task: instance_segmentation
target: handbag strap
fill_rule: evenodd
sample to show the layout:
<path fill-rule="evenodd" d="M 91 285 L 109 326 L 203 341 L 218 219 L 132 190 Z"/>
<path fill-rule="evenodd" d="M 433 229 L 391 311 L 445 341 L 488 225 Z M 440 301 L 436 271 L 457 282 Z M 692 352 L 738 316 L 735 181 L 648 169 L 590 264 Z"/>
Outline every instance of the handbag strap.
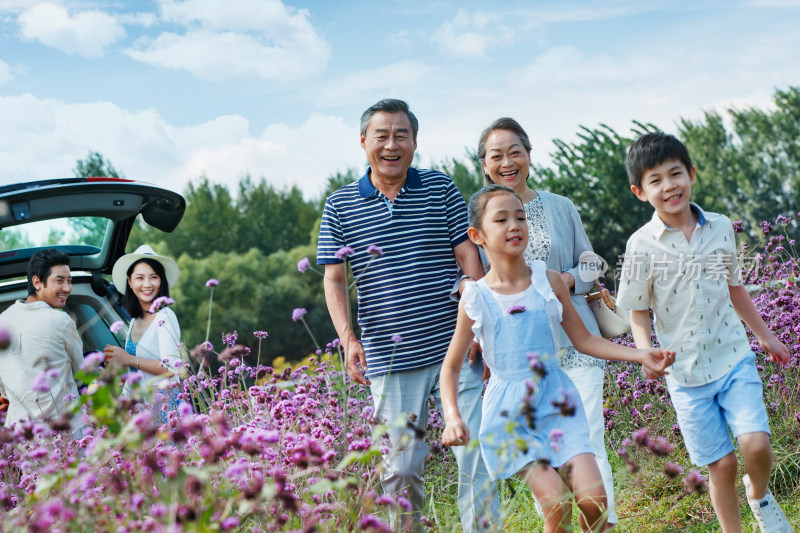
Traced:
<path fill-rule="evenodd" d="M 586 295 L 586 299 L 587 303 L 598 299 L 602 299 L 607 307 L 613 311 L 617 308 L 615 302 L 608 289 L 602 289 L 600 291 Z"/>

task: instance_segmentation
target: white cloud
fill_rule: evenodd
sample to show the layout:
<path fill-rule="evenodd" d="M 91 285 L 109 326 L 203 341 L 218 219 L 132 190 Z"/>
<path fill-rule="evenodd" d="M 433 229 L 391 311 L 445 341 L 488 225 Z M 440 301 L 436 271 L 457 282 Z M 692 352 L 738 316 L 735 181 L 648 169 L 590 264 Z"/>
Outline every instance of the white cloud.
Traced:
<path fill-rule="evenodd" d="M 12 80 L 13 76 L 11 67 L 0 58 L 0 85 L 4 84 Z"/>
<path fill-rule="evenodd" d="M 324 189 L 328 177 L 347 168 L 363 169 L 365 159 L 359 143 L 358 128 L 356 124 L 348 124 L 341 118 L 313 113 L 303 124 L 296 128 L 280 124 L 270 125 L 258 138 L 243 136 L 235 141 L 194 150 L 186 161 L 171 174 L 177 181 L 184 182 L 205 174 L 211 179 L 233 184 L 247 173 L 255 179 L 263 177 L 276 186 L 285 187 L 297 186 L 309 198 L 318 197 Z"/>
<path fill-rule="evenodd" d="M 321 104 L 328 106 L 346 104 L 357 102 L 365 107 L 382 98 L 388 97 L 411 98 L 418 92 L 427 92 L 431 83 L 433 73 L 431 67 L 420 61 L 414 60 L 408 60 L 384 66 L 357 71 L 340 77 L 321 82 L 315 100 Z"/>
<path fill-rule="evenodd" d="M 101 57 L 107 47 L 125 37 L 125 30 L 111 15 L 95 10 L 80 11 L 71 14 L 62 6 L 46 2 L 35 5 L 19 15 L 18 20 L 23 37 L 30 40 L 37 40 L 49 47 L 71 54 L 76 54 L 89 58 Z"/>
<path fill-rule="evenodd" d="M 178 127 L 170 124 L 155 110 L 129 111 L 109 102 L 74 104 L 43 98 L 27 95 L 0 98 L 0 184 L 70 176 L 77 160 L 85 158 L 89 151 L 98 151 L 128 178 L 157 184 L 181 192 L 189 182 L 205 175 L 214 182 L 225 184 L 233 191 L 240 178 L 249 173 L 256 180 L 263 177 L 277 186 L 297 185 L 308 198 L 319 196 L 329 176 L 350 167 L 364 167 L 364 156 L 359 144 L 357 123 L 348 124 L 338 117 L 313 114 L 302 124 L 296 127 L 276 124 L 268 127 L 258 136 L 251 134 L 249 121 L 239 115 L 225 115 L 204 123 Z"/>
<path fill-rule="evenodd" d="M 142 38 L 127 53 L 134 59 L 148 64 L 187 71 L 205 80 L 220 81 L 235 78 L 257 77 L 266 80 L 292 80 L 317 72 L 324 68 L 330 56 L 329 44 L 315 31 L 309 20 L 309 11 L 287 7 L 277 0 L 254 2 L 243 0 L 233 0 L 224 3 L 210 0 L 188 0 L 180 2 L 165 0 L 161 2 L 161 17 L 164 22 L 178 24 L 186 29 L 185 33 L 164 32 L 154 39 Z"/>
<path fill-rule="evenodd" d="M 459 57 L 467 59 L 477 56 L 483 56 L 490 46 L 503 46 L 511 44 L 514 38 L 514 30 L 502 23 L 502 17 L 496 14 L 477 11 L 471 14 L 464 10 L 459 10 L 453 19 L 445 22 L 432 34 L 431 41 L 446 52 Z"/>
<path fill-rule="evenodd" d="M 31 7 L 41 2 L 41 0 L 0 0 L 0 12 L 17 12 Z"/>
<path fill-rule="evenodd" d="M 413 47 L 414 42 L 408 30 L 404 29 L 397 32 L 389 35 L 386 39 L 387 43 L 391 46 L 397 46 L 409 50 Z"/>

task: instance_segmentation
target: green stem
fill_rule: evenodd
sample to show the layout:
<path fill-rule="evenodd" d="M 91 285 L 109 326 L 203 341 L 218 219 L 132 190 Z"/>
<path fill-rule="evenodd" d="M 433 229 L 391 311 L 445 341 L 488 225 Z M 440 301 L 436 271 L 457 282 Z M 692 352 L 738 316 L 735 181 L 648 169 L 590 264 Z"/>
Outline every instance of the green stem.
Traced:
<path fill-rule="evenodd" d="M 205 342 L 208 342 L 210 331 L 211 321 L 212 317 L 212 313 L 213 293 L 214 289 L 212 286 L 210 289 L 210 295 L 208 313 L 207 329 L 205 337 Z"/>
<path fill-rule="evenodd" d="M 304 326 L 311 337 L 315 345 L 317 350 L 321 351 L 321 350 L 320 346 L 308 325 L 303 317 L 301 317 L 303 316 L 299 317 Z"/>

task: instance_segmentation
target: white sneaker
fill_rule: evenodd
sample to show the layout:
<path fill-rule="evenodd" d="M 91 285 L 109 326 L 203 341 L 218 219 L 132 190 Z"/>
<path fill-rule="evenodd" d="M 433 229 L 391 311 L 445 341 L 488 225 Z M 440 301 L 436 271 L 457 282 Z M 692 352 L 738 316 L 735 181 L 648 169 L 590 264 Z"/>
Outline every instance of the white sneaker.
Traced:
<path fill-rule="evenodd" d="M 769 490 L 766 493 L 762 499 L 758 500 L 751 500 L 748 494 L 750 486 L 750 480 L 748 475 L 744 475 L 743 480 L 746 490 L 747 500 L 762 533 L 793 533 L 792 528 L 782 510 Z"/>

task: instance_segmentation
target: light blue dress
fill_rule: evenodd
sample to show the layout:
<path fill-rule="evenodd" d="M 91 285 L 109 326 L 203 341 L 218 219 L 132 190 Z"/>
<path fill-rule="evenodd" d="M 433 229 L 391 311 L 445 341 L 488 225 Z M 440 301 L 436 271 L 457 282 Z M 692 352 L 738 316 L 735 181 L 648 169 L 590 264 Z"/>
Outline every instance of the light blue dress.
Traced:
<path fill-rule="evenodd" d="M 556 469 L 580 453 L 593 453 L 590 444 L 588 423 L 579 395 L 572 382 L 560 368 L 554 341 L 553 326 L 561 321 L 561 307 L 547 280 L 545 263 L 535 260 L 531 266 L 531 286 L 523 292 L 513 295 L 500 295 L 491 290 L 483 280 L 470 284 L 463 297 L 466 313 L 474 322 L 473 331 L 481 345 L 485 360 L 491 371 L 491 377 L 483 399 L 481 428 L 479 434 L 480 448 L 492 479 L 511 477 L 531 462 L 546 461 Z M 528 355 L 537 353 L 547 375 L 541 378 L 532 372 Z M 524 405 L 529 385 L 536 387 L 527 405 L 533 408 L 533 428 L 524 414 Z M 563 415 L 560 407 L 553 404 L 565 400 L 576 409 L 573 416 Z M 507 311 L 513 306 L 524 306 L 525 311 L 511 314 Z"/>

